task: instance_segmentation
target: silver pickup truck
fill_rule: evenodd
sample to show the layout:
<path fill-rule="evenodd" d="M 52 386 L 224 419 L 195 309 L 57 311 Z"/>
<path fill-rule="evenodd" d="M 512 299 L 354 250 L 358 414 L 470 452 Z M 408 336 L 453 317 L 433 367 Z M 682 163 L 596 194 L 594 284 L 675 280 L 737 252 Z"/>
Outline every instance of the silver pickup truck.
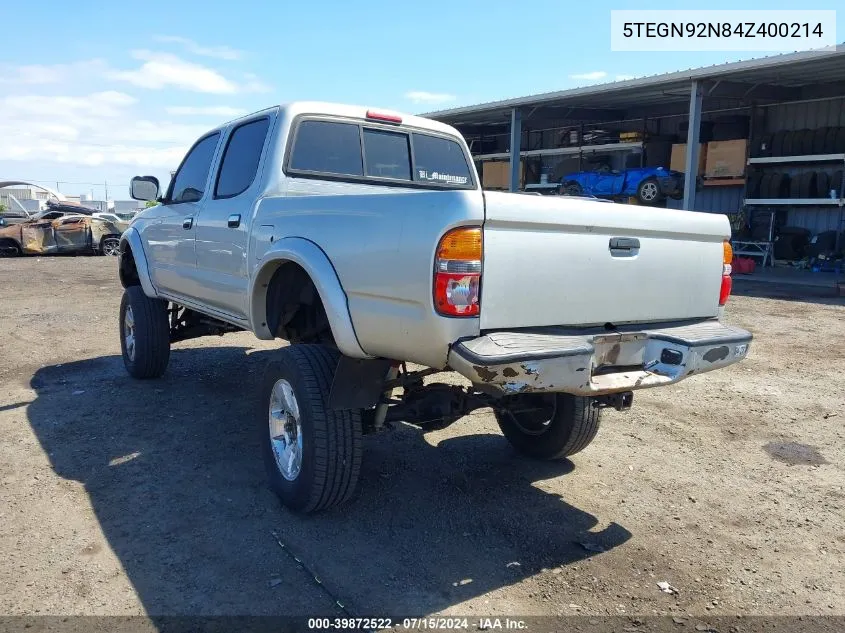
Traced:
<path fill-rule="evenodd" d="M 491 408 L 506 438 L 521 453 L 540 459 L 564 458 L 584 449 L 596 436 L 602 407 L 630 408 L 635 389 L 669 385 L 691 375 L 725 367 L 747 356 L 751 334 L 718 321 L 731 290 L 729 224 L 725 216 L 603 203 L 586 199 L 483 192 L 465 141 L 453 127 L 419 117 L 352 106 L 303 102 L 267 109 L 212 130 L 192 146 L 162 196 L 156 177 L 133 178 L 131 197 L 160 203 L 138 214 L 121 238 L 120 279 L 125 290 L 120 309 L 121 347 L 126 368 L 134 378 L 158 378 L 167 368 L 171 343 L 189 338 L 248 329 L 261 340 L 286 339 L 260 380 L 258 421 L 270 486 L 290 509 L 308 513 L 349 499 L 357 483 L 362 456 L 362 435 L 389 428 L 394 421 L 438 429 L 479 408 Z M 458 371 L 472 386 L 437 381 L 433 374 Z"/>

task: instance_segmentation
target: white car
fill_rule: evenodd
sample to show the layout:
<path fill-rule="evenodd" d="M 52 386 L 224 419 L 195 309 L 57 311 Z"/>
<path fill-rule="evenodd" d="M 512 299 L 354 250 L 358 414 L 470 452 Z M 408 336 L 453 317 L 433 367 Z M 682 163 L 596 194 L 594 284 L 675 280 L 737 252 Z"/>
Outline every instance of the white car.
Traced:
<path fill-rule="evenodd" d="M 109 212 L 96 212 L 91 215 L 97 219 L 103 220 L 111 223 L 122 231 L 124 231 L 129 226 L 130 222 L 124 219 L 120 218 L 117 214 Z"/>

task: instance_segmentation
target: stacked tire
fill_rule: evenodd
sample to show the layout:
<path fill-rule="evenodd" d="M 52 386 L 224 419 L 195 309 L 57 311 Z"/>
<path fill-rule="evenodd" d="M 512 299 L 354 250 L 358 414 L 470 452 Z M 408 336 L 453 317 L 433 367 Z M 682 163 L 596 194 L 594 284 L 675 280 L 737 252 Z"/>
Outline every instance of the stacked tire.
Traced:
<path fill-rule="evenodd" d="M 836 126 L 813 129 L 783 130 L 762 136 L 753 141 L 751 151 L 752 157 L 778 157 L 835 154 L 845 153 L 845 126 Z"/>
<path fill-rule="evenodd" d="M 787 198 L 791 197 L 792 181 L 789 174 L 781 172 L 766 172 L 759 178 L 759 197 L 767 199 Z"/>
<path fill-rule="evenodd" d="M 775 199 L 819 199 L 829 197 L 830 191 L 834 189 L 836 197 L 843 197 L 842 186 L 843 169 L 831 172 L 824 170 L 810 170 L 791 174 L 783 172 L 766 170 L 758 170 L 749 175 L 747 187 L 748 198 Z"/>

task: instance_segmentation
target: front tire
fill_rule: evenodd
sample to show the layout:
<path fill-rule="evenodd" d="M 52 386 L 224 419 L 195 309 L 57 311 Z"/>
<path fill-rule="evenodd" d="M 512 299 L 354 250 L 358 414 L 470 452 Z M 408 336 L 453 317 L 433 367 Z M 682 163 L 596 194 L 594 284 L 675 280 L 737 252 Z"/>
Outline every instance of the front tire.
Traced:
<path fill-rule="evenodd" d="M 0 242 L 0 257 L 17 257 L 22 255 L 22 248 L 17 242 L 11 239 L 2 239 Z"/>
<path fill-rule="evenodd" d="M 503 408 L 495 410 L 496 419 L 504 435 L 517 451 L 532 458 L 547 460 L 561 459 L 579 452 L 590 444 L 598 432 L 600 421 L 600 409 L 594 406 L 592 398 L 567 394 L 551 394 L 541 395 L 533 394 L 510 397 Z"/>
<path fill-rule="evenodd" d="M 124 290 L 120 308 L 120 322 L 121 348 L 124 364 L 129 374 L 136 379 L 159 378 L 165 371 L 169 362 L 170 346 L 170 338 L 167 302 L 147 297 L 140 286 L 130 286 Z"/>
<path fill-rule="evenodd" d="M 359 477 L 363 451 L 361 410 L 332 410 L 327 402 L 340 354 L 336 350 L 320 345 L 303 344 L 286 347 L 279 351 L 277 359 L 268 363 L 261 385 L 256 416 L 269 486 L 287 508 L 298 513 L 310 513 L 326 509 L 344 502 L 352 496 Z"/>

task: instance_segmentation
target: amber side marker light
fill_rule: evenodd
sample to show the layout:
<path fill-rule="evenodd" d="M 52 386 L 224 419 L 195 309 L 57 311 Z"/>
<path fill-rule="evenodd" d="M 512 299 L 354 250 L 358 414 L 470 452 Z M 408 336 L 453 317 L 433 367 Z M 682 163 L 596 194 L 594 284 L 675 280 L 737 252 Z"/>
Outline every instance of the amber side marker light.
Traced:
<path fill-rule="evenodd" d="M 441 239 L 438 245 L 435 260 L 433 289 L 435 309 L 440 315 L 457 317 L 469 317 L 478 316 L 480 312 L 480 293 L 482 258 L 483 252 L 481 227 L 460 227 L 447 232 Z"/>

